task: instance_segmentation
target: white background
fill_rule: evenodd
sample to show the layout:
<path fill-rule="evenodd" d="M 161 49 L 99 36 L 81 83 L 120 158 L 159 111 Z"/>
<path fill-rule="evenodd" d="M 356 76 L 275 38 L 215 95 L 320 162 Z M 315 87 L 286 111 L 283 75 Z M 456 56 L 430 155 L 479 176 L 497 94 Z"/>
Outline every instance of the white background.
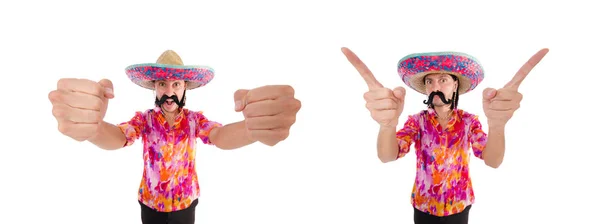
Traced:
<path fill-rule="evenodd" d="M 114 83 L 116 98 L 110 102 L 106 121 L 116 123 L 130 119 L 135 112 L 153 107 L 153 92 L 135 86 L 125 77 L 124 68 L 130 64 L 152 62 L 165 50 L 173 49 L 189 64 L 210 65 L 216 70 L 216 77 L 208 86 L 187 93 L 189 109 L 204 111 L 209 118 L 224 123 L 236 122 L 244 117 L 234 111 L 233 94 L 237 88 L 252 88 L 272 84 L 292 84 L 303 104 L 289 138 L 274 148 L 256 144 L 232 152 L 201 145 L 198 149 L 198 168 L 202 195 L 197 210 L 197 223 L 412 223 L 413 210 L 410 204 L 410 195 L 415 173 L 415 152 L 396 162 L 383 164 L 377 159 L 375 146 L 378 127 L 364 106 L 363 94 L 367 89 L 363 80 L 340 52 L 344 45 L 357 53 L 386 87 L 404 86 L 396 72 L 396 62 L 408 53 L 449 50 L 465 52 L 475 56 L 482 62 L 487 73 L 484 81 L 476 90 L 461 97 L 460 108 L 482 116 L 483 126 L 487 127 L 481 104 L 481 91 L 487 87 L 501 88 L 528 58 L 543 47 L 551 51 L 521 85 L 522 105 L 508 125 L 505 161 L 499 169 L 489 168 L 473 157 L 471 167 L 476 197 L 470 218 L 471 223 L 526 223 L 598 221 L 598 179 L 598 125 L 596 88 L 598 84 L 598 15 L 594 7 L 583 1 L 552 3 L 545 1 L 500 2 L 364 1 L 220 1 L 207 1 L 158 3 L 149 1 L 96 2 L 82 1 L 3 1 L 0 5 L 0 59 L 3 97 L 0 166 L 0 223 L 140 223 L 140 209 L 136 199 L 143 165 L 141 143 L 116 151 L 103 151 L 86 142 L 79 143 L 58 133 L 47 96 L 61 76 L 94 79 L 110 78 Z M 407 102 L 401 120 L 423 109 L 422 96 L 407 88 Z"/>

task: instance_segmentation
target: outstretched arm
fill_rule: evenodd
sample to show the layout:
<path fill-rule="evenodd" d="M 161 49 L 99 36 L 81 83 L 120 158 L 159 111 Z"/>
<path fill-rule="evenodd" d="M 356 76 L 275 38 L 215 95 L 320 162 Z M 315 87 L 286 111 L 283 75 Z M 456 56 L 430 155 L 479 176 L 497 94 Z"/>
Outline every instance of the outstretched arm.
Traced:
<path fill-rule="evenodd" d="M 100 148 L 107 150 L 114 150 L 122 148 L 126 146 L 132 145 L 140 136 L 143 128 L 145 124 L 144 113 L 140 112 L 136 112 L 134 116 L 131 120 L 115 125 L 103 121 L 98 131 L 97 135 L 87 140 Z"/>
<path fill-rule="evenodd" d="M 497 90 L 492 88 L 488 88 L 483 91 L 483 109 L 488 120 L 489 130 L 489 138 L 483 154 L 484 162 L 489 166 L 495 168 L 499 167 L 503 160 L 505 149 L 505 128 L 506 124 L 512 117 L 514 113 L 519 107 L 523 96 L 518 91 L 520 85 L 533 68 L 537 65 L 548 52 L 548 49 L 542 49 L 535 54 L 517 71 L 512 80 L 507 83 L 503 88 Z"/>
<path fill-rule="evenodd" d="M 377 141 L 377 151 L 378 157 L 381 162 L 385 163 L 389 162 L 394 161 L 398 158 L 399 148 L 398 140 L 396 137 L 396 132 L 395 128 L 391 127 L 381 126 L 379 130 Z"/>
<path fill-rule="evenodd" d="M 489 129 L 488 134 L 484 132 L 481 124 L 477 116 L 474 115 L 468 119 L 470 123 L 470 128 L 469 139 L 475 156 L 483 160 L 488 167 L 497 168 L 502 164 L 505 150 L 505 134 L 504 129 L 505 125 L 500 125 L 492 121 L 488 120 Z"/>
<path fill-rule="evenodd" d="M 396 132 L 394 128 L 387 127 L 385 126 L 381 126 L 379 131 L 377 144 L 378 156 L 380 160 L 384 163 L 391 162 L 403 157 L 410 151 L 410 147 L 418 131 L 418 127 L 417 122 L 413 116 L 409 116 L 402 129 Z"/>
<path fill-rule="evenodd" d="M 231 149 L 235 149 L 249 145 L 255 142 L 255 141 L 251 139 L 249 135 L 244 121 L 234 123 L 230 124 L 220 127 L 216 127 L 210 132 L 209 137 L 210 141 L 218 148 L 227 150 Z"/>
<path fill-rule="evenodd" d="M 505 129 L 503 125 L 501 126 L 490 126 L 489 129 L 487 141 L 486 146 L 484 151 L 483 149 L 483 158 L 486 165 L 493 168 L 498 168 L 502 164 L 505 152 Z"/>
<path fill-rule="evenodd" d="M 125 135 L 120 128 L 112 124 L 103 121 L 98 131 L 97 135 L 87 140 L 98 147 L 102 149 L 109 150 L 114 150 L 119 149 L 124 147 L 127 140 Z"/>

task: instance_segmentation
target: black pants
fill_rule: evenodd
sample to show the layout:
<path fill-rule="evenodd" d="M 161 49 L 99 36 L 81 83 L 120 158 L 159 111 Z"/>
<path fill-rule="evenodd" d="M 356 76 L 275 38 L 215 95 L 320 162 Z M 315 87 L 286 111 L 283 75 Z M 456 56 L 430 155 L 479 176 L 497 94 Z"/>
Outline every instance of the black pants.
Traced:
<path fill-rule="evenodd" d="M 147 206 L 140 202 L 141 210 L 141 218 L 143 224 L 195 224 L 195 209 L 198 203 L 198 198 L 192 202 L 192 204 L 187 208 L 182 210 L 171 212 L 159 212 Z"/>
<path fill-rule="evenodd" d="M 414 223 L 417 224 L 468 224 L 469 211 L 472 205 L 468 205 L 462 212 L 448 216 L 440 217 L 425 213 L 415 208 L 414 211 Z"/>

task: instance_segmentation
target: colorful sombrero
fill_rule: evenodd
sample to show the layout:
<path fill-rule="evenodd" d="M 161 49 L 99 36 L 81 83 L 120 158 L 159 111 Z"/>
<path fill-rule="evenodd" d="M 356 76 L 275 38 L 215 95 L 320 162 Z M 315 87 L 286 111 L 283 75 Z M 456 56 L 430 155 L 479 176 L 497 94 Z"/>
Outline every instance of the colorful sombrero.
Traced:
<path fill-rule="evenodd" d="M 423 53 L 411 54 L 404 57 L 398 62 L 398 72 L 405 84 L 420 93 L 426 94 L 425 88 L 424 77 L 429 74 L 436 73 L 444 73 L 454 75 L 459 79 L 459 85 L 458 90 L 459 94 L 464 94 L 474 89 L 484 79 L 484 72 L 482 67 L 478 60 L 472 56 L 464 53 L 454 52 L 432 52 L 428 53 Z"/>
<path fill-rule="evenodd" d="M 136 64 L 128 66 L 125 70 L 128 77 L 131 81 L 140 86 L 149 89 L 154 90 L 154 81 L 159 80 L 164 80 L 168 81 L 173 80 L 182 80 L 187 82 L 187 88 L 188 90 L 197 88 L 205 85 L 213 79 L 214 75 L 214 70 L 208 66 L 184 65 L 180 57 L 173 50 L 167 50 L 157 59 L 156 63 L 152 63 Z"/>

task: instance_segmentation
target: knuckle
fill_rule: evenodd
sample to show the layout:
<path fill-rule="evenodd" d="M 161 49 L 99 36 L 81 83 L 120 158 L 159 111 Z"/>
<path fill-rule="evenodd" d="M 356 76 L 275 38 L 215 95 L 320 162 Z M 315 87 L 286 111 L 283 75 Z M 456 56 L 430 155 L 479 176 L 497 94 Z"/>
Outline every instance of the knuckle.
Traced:
<path fill-rule="evenodd" d="M 297 99 L 291 98 L 293 99 L 287 100 L 285 101 L 286 107 L 292 110 L 293 111 L 299 111 L 301 107 L 301 102 Z"/>
<path fill-rule="evenodd" d="M 251 114 L 248 109 L 248 106 L 245 107 L 247 108 L 245 108 L 241 111 L 244 117 L 244 118 L 248 118 Z"/>
<path fill-rule="evenodd" d="M 235 91 L 234 94 L 234 98 L 241 97 L 239 98 L 243 97 L 243 93 L 247 92 L 246 91 L 246 90 L 239 89 Z M 247 94 L 251 92 L 249 91 L 248 91 Z"/>
<path fill-rule="evenodd" d="M 257 113 L 255 107 L 256 109 L 255 105 L 251 104 L 249 104 L 242 110 L 242 114 L 243 114 L 245 118 L 253 117 L 256 116 Z"/>
<path fill-rule="evenodd" d="M 70 78 L 62 78 L 58 80 L 57 84 L 57 88 L 60 89 L 69 89 L 72 83 L 78 79 Z"/>
<path fill-rule="evenodd" d="M 284 140 L 288 138 L 290 133 L 289 130 L 290 129 L 283 129 L 285 130 L 281 130 L 279 133 L 279 138 L 280 142 L 282 140 Z"/>
<path fill-rule="evenodd" d="M 294 99 L 293 104 L 293 106 L 294 110 L 299 111 L 302 107 L 302 102 L 300 100 L 296 99 Z"/>
<path fill-rule="evenodd" d="M 263 141 L 263 143 L 269 146 L 275 146 L 277 143 L 277 141 L 271 140 L 267 140 Z"/>
<path fill-rule="evenodd" d="M 64 78 L 62 78 L 58 80 L 57 83 L 57 89 L 64 89 L 66 85 L 69 80 L 70 79 Z"/>
<path fill-rule="evenodd" d="M 82 137 L 73 137 L 73 139 L 79 142 L 82 142 L 86 140 L 86 138 Z"/>
<path fill-rule="evenodd" d="M 386 88 L 385 91 L 385 96 L 388 97 L 392 97 L 394 96 L 393 92 L 394 91 L 388 88 Z"/>
<path fill-rule="evenodd" d="M 375 90 L 377 91 L 377 95 L 380 97 L 384 98 L 391 97 L 389 96 L 393 95 L 391 90 L 386 88 L 383 88 Z"/>
<path fill-rule="evenodd" d="M 58 128 L 59 132 L 63 134 L 67 134 L 68 133 L 70 129 L 68 125 L 61 122 L 58 123 Z"/>
<path fill-rule="evenodd" d="M 282 123 L 284 123 L 284 126 L 289 127 L 293 125 L 296 121 L 296 117 L 294 116 L 288 116 L 283 120 L 286 120 Z"/>
<path fill-rule="evenodd" d="M 65 117 L 64 116 L 64 111 L 61 107 L 57 106 L 54 106 L 52 110 L 52 113 L 54 117 L 59 118 Z"/>
<path fill-rule="evenodd" d="M 48 94 L 48 98 L 50 101 L 54 101 L 57 100 L 58 96 L 58 93 L 55 89 L 54 91 L 50 91 Z"/>
<path fill-rule="evenodd" d="M 366 92 L 363 94 L 363 96 L 364 100 L 369 101 L 371 101 L 369 100 L 373 97 L 371 97 L 373 93 L 370 91 Z"/>
<path fill-rule="evenodd" d="M 284 95 L 294 95 L 295 93 L 295 91 L 293 87 L 289 85 L 282 85 L 280 89 Z"/>

